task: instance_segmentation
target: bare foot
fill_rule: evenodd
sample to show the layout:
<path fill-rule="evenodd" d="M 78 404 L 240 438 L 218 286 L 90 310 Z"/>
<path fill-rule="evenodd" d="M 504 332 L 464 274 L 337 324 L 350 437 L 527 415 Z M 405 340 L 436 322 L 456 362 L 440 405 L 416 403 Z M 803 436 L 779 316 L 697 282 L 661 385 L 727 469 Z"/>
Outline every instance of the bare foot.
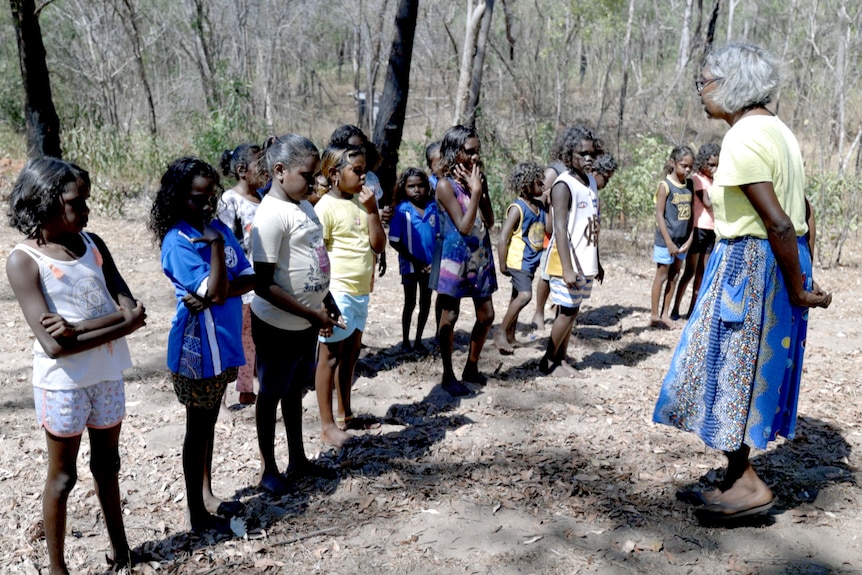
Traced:
<path fill-rule="evenodd" d="M 666 316 L 661 318 L 661 321 L 670 329 L 676 329 L 680 328 L 682 324 L 673 320 L 670 317 Z"/>
<path fill-rule="evenodd" d="M 400 347 L 400 352 L 403 353 L 412 353 L 414 350 L 413 346 L 411 345 L 409 341 L 403 341 Z"/>
<path fill-rule="evenodd" d="M 512 344 L 508 341 L 505 333 L 502 329 L 498 329 L 495 333 L 493 339 L 494 343 L 498 350 L 501 355 L 512 355 L 514 351 Z"/>
<path fill-rule="evenodd" d="M 672 329 L 672 325 L 667 323 L 660 318 L 651 317 L 649 325 L 651 328 L 667 330 L 668 329 Z"/>
<path fill-rule="evenodd" d="M 324 427 L 321 433 L 321 439 L 327 444 L 337 448 L 341 448 L 349 441 L 354 438 L 353 436 L 340 429 L 334 424 L 331 426 Z"/>
<path fill-rule="evenodd" d="M 467 396 L 472 393 L 470 389 L 465 386 L 459 381 L 453 377 L 445 377 L 445 375 L 441 385 L 446 392 L 455 397 Z"/>

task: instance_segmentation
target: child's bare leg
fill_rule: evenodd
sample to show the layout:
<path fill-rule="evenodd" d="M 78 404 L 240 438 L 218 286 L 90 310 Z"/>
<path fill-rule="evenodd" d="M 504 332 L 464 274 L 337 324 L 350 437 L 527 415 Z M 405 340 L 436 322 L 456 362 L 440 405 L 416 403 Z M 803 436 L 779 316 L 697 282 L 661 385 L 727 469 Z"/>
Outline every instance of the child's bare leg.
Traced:
<path fill-rule="evenodd" d="M 332 398 L 335 379 L 335 373 L 338 365 L 341 346 L 341 342 L 331 343 L 320 342 L 319 347 L 319 354 L 317 367 L 315 375 L 315 387 L 321 420 L 321 438 L 325 443 L 338 447 L 342 446 L 352 437 L 337 427 L 334 417 L 332 407 Z"/>
<path fill-rule="evenodd" d="M 404 298 L 404 305 L 402 313 L 402 351 L 412 351 L 412 347 L 410 343 L 409 332 L 412 319 L 412 315 L 416 305 L 416 299 L 417 283 L 403 284 Z"/>
<path fill-rule="evenodd" d="M 573 308 L 560 306 L 558 314 L 552 326 L 547 350 L 541 361 L 539 367 L 542 372 L 548 374 L 561 367 L 568 372 L 566 361 L 568 344 L 578 311 L 578 308 Z"/>
<path fill-rule="evenodd" d="M 536 290 L 536 309 L 531 323 L 535 326 L 535 329 L 543 330 L 545 318 L 544 312 L 550 293 L 550 286 L 548 281 L 540 277 L 537 283 Z"/>
<path fill-rule="evenodd" d="M 186 432 L 183 448 L 183 467 L 191 526 L 193 531 L 212 529 L 225 533 L 229 532 L 229 526 L 226 520 L 212 514 L 207 507 L 213 503 L 210 482 L 210 472 L 215 423 L 218 416 L 218 408 L 212 409 L 186 406 L 187 419 Z"/>
<path fill-rule="evenodd" d="M 335 375 L 337 396 L 338 414 L 346 424 L 353 415 L 351 404 L 351 394 L 354 377 L 355 368 L 361 349 L 361 342 L 363 331 L 355 330 L 342 342 L 341 351 L 342 357 L 339 365 L 336 369 Z"/>
<path fill-rule="evenodd" d="M 681 263 L 679 259 L 675 259 L 673 263 L 669 265 L 666 284 L 662 301 L 661 314 L 661 321 L 670 327 L 674 327 L 675 323 L 670 317 L 670 312 L 672 301 L 677 285 Z"/>
<path fill-rule="evenodd" d="M 689 254 L 686 259 L 683 273 L 679 280 L 670 316 L 673 321 L 680 317 L 679 310 L 687 289 L 688 285 L 694 276 L 697 263 L 699 259 L 699 254 Z"/>
<path fill-rule="evenodd" d="M 518 316 L 531 299 L 532 293 L 512 290 L 514 293 L 500 326 L 495 333 L 494 338 L 494 342 L 501 354 L 509 354 L 513 353 L 513 349 L 517 344 L 515 333 Z"/>
<path fill-rule="evenodd" d="M 474 383 L 485 384 L 485 378 L 478 372 L 478 364 L 479 358 L 494 319 L 494 314 L 493 303 L 490 297 L 483 298 L 473 298 L 476 319 L 471 334 L 468 358 L 462 373 L 462 380 Z"/>
<path fill-rule="evenodd" d="M 65 438 L 55 436 L 46 430 L 46 436 L 48 456 L 48 471 L 43 493 L 43 518 L 49 563 L 49 574 L 54 575 L 69 575 L 64 556 L 64 546 L 67 512 L 67 499 L 77 480 L 76 462 L 81 439 L 81 435 Z"/>
<path fill-rule="evenodd" d="M 654 327 L 667 327 L 662 320 L 659 308 L 662 296 L 662 288 L 668 276 L 669 264 L 657 264 L 655 277 L 652 285 L 651 296 L 651 310 L 650 325 Z"/>
<path fill-rule="evenodd" d="M 444 294 L 438 294 L 436 308 L 438 320 L 438 341 L 443 365 L 442 386 L 447 392 L 454 396 L 468 395 L 471 391 L 455 378 L 452 362 L 452 357 L 454 345 L 454 326 L 458 318 L 460 300 Z"/>
<path fill-rule="evenodd" d="M 262 468 L 258 484 L 263 488 L 277 495 L 285 494 L 289 489 L 288 483 L 284 480 L 279 471 L 274 452 L 276 417 L 279 399 L 260 392 L 255 406 L 256 426 Z"/>
<path fill-rule="evenodd" d="M 692 292 L 692 297 L 688 312 L 690 318 L 697 300 L 702 283 L 704 272 L 710 255 L 709 253 L 705 253 L 699 255 L 694 278 Z"/>
<path fill-rule="evenodd" d="M 111 553 L 110 558 L 116 566 L 128 565 L 131 561 L 129 548 L 125 532 L 118 482 L 118 475 L 120 468 L 120 460 L 118 447 L 121 424 L 107 429 L 89 428 L 89 435 L 91 446 L 91 456 L 90 467 L 94 480 L 95 490 L 102 509 L 111 545 Z"/>
<path fill-rule="evenodd" d="M 416 337 L 414 346 L 417 351 L 425 352 L 425 348 L 422 342 L 422 335 L 426 325 L 430 312 L 431 305 L 432 291 L 428 286 L 427 282 L 419 285 L 419 311 L 417 321 Z"/>

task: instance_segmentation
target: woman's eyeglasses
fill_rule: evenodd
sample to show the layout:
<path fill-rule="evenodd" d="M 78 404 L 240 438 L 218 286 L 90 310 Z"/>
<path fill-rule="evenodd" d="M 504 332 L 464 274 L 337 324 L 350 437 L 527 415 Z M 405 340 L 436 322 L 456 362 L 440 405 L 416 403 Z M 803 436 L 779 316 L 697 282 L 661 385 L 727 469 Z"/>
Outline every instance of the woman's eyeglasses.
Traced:
<path fill-rule="evenodd" d="M 700 95 L 706 86 L 712 83 L 724 79 L 719 77 L 707 79 L 700 78 L 702 79 L 695 80 L 695 87 L 698 94 Z"/>

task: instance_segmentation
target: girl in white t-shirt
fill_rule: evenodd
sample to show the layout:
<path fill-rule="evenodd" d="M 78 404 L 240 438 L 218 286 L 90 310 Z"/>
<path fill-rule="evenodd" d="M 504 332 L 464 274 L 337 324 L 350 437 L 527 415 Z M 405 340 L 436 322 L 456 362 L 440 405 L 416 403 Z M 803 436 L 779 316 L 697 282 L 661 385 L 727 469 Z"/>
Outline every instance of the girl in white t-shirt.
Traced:
<path fill-rule="evenodd" d="M 256 420 L 262 465 L 259 486 L 279 496 L 287 493 L 290 487 L 286 478 L 280 474 L 274 454 L 274 442 L 277 408 L 280 401 L 287 435 L 289 460 L 286 474 L 295 478 L 307 475 L 327 476 L 333 473 L 308 461 L 304 451 L 302 437 L 302 393 L 313 381 L 318 335 L 331 335 L 334 326 L 342 325 L 340 314 L 329 293 L 330 265 L 319 220 L 307 198 L 312 194 L 315 175 L 319 170 L 319 152 L 310 140 L 295 134 L 287 134 L 278 138 L 270 137 L 264 145 L 264 159 L 272 179 L 271 189 L 262 201 L 251 230 L 253 241 L 252 259 L 258 282 L 251 308 L 252 331 L 256 348 L 259 395 L 256 407 Z"/>
<path fill-rule="evenodd" d="M 35 337 L 33 375 L 34 397 L 39 425 L 45 429 L 49 469 L 41 499 L 50 573 L 68 573 L 63 553 L 67 514 L 66 503 L 77 477 L 77 456 L 85 426 L 90 438 L 90 465 L 112 548 L 105 557 L 113 566 L 127 566 L 133 563 L 125 534 L 118 485 L 119 460 L 118 443 L 125 405 L 122 371 L 132 365 L 124 337 L 145 324 L 144 306 L 132 296 L 103 241 L 98 236 L 82 232 L 88 223 L 90 187 L 89 173 L 74 164 L 55 158 L 46 157 L 31 160 L 23 169 L 10 196 L 9 223 L 27 236 L 9 255 L 6 268 L 9 282 Z"/>

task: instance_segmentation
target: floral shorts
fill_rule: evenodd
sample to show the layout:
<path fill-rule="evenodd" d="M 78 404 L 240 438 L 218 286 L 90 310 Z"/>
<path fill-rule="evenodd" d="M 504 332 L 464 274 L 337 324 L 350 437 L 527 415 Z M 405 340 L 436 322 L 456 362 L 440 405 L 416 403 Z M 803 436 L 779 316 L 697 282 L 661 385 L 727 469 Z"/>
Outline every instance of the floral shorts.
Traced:
<path fill-rule="evenodd" d="M 34 398 L 38 425 L 53 435 L 59 437 L 72 437 L 81 435 L 86 427 L 101 429 L 111 428 L 119 424 L 125 416 L 125 405 L 124 382 L 120 380 L 102 382 L 79 389 L 65 390 L 50 390 L 34 387 Z"/>
<path fill-rule="evenodd" d="M 180 403 L 187 407 L 193 407 L 207 409 L 217 409 L 229 382 L 237 380 L 238 368 L 234 367 L 226 370 L 220 374 L 210 378 L 194 379 L 172 372 L 174 390 Z"/>

